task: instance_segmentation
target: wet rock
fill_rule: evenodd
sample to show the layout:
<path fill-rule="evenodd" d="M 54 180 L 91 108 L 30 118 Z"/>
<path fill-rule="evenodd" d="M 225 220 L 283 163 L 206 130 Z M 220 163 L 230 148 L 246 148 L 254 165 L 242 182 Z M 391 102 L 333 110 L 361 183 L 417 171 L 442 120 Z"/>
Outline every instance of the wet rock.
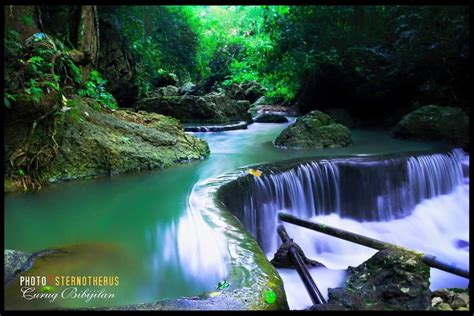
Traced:
<path fill-rule="evenodd" d="M 443 303 L 443 302 L 442 298 L 438 297 L 434 297 L 431 302 L 432 306 L 433 307 L 441 303 Z"/>
<path fill-rule="evenodd" d="M 306 257 L 302 249 L 295 243 L 291 240 L 284 243 L 279 247 L 277 251 L 274 255 L 274 258 L 270 262 L 274 267 L 279 268 L 295 268 L 290 258 L 289 253 L 290 247 L 294 247 L 300 255 L 306 265 L 312 267 L 326 267 L 321 263 L 310 259 Z"/>
<path fill-rule="evenodd" d="M 255 118 L 254 121 L 260 123 L 284 123 L 288 122 L 288 120 L 285 116 L 276 114 L 264 114 Z"/>
<path fill-rule="evenodd" d="M 153 97 L 161 97 L 176 96 L 179 94 L 179 90 L 177 87 L 170 85 L 169 86 L 163 87 L 158 88 L 157 90 L 152 93 Z"/>
<path fill-rule="evenodd" d="M 438 106 L 434 105 L 426 105 L 404 116 L 392 131 L 394 136 L 402 138 L 408 138 L 426 140 L 446 141 L 454 145 L 469 148 L 469 117 L 459 108 Z"/>
<path fill-rule="evenodd" d="M 294 148 L 312 148 L 335 147 L 340 147 L 349 146 L 352 142 L 350 131 L 346 126 L 337 123 L 328 115 L 322 112 L 315 110 L 297 119 L 295 123 L 284 130 L 281 133 L 275 140 L 275 145 L 279 147 Z"/>
<path fill-rule="evenodd" d="M 10 282 L 15 279 L 16 276 L 23 271 L 27 263 L 29 258 L 31 257 L 31 253 L 22 252 L 17 250 L 5 249 L 4 252 L 4 260 L 5 258 L 4 267 L 4 284 L 5 286 Z"/>
<path fill-rule="evenodd" d="M 194 83 L 190 82 L 187 82 L 181 86 L 179 90 L 179 94 L 182 95 L 187 95 L 192 94 L 194 93 L 196 89 L 196 85 Z"/>
<path fill-rule="evenodd" d="M 219 93 L 211 93 L 204 96 L 186 95 L 180 96 L 155 97 L 140 101 L 134 106 L 138 109 L 170 116 L 178 119 L 184 123 L 226 123 L 244 121 L 251 121 L 251 117 L 248 111 L 250 105 L 248 101 L 244 100 L 237 101 Z"/>
<path fill-rule="evenodd" d="M 349 267 L 348 271 L 349 276 L 343 288 L 328 289 L 328 294 L 329 298 L 328 303 L 341 305 L 350 310 L 427 310 L 431 308 L 431 293 L 429 289 L 429 267 L 424 264 L 419 257 L 412 253 L 396 249 L 388 248 L 378 252 L 368 260 L 355 268 Z"/>
<path fill-rule="evenodd" d="M 250 81 L 239 85 L 234 83 L 227 88 L 227 96 L 234 99 L 241 100 L 246 100 L 252 103 L 256 102 L 260 97 L 262 97 L 265 92 L 265 88 L 262 87 L 258 82 L 254 81 Z"/>
<path fill-rule="evenodd" d="M 445 311 L 451 311 L 453 310 L 449 304 L 445 303 L 440 303 L 442 304 L 438 304 L 435 308 L 436 310 Z"/>
<path fill-rule="evenodd" d="M 57 136 L 59 147 L 59 152 L 50 171 L 48 171 L 47 177 L 50 182 L 101 175 L 111 175 L 131 171 L 145 170 L 170 166 L 176 163 L 199 160 L 209 155 L 209 148 L 206 142 L 191 135 L 185 134 L 180 122 L 173 118 L 153 113 L 137 112 L 126 110 L 111 111 L 94 109 L 94 101 L 80 99 L 75 101 L 75 115 L 69 115 L 64 123 L 61 134 Z M 77 115 L 82 119 L 77 121 Z"/>
<path fill-rule="evenodd" d="M 61 250 L 53 249 L 47 249 L 32 253 L 28 253 L 16 250 L 8 249 L 4 249 L 4 285 L 5 287 L 11 283 L 20 274 L 28 270 L 32 267 L 35 260 L 40 257 L 53 253 L 61 252 Z"/>

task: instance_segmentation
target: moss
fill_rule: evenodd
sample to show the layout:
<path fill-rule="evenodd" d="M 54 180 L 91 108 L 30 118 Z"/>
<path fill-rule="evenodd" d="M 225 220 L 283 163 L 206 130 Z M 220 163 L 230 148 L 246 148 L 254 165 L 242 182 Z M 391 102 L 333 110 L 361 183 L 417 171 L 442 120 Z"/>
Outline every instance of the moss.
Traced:
<path fill-rule="evenodd" d="M 337 123 L 328 115 L 319 111 L 312 111 L 306 115 L 297 119 L 294 125 L 287 127 L 276 139 L 274 144 L 280 147 L 297 148 L 313 148 L 336 147 L 348 146 L 352 143 L 351 136 L 349 129 L 343 125 Z"/>

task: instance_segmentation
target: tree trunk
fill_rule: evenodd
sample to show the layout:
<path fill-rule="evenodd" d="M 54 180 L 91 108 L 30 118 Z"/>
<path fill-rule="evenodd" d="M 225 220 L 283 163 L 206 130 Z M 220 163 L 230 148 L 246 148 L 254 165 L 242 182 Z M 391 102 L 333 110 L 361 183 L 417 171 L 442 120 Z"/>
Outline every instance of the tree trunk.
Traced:
<path fill-rule="evenodd" d="M 87 80 L 89 74 L 92 69 L 97 68 L 98 61 L 99 43 L 99 30 L 97 10 L 96 6 L 82 6 L 80 13 L 80 19 L 78 29 L 77 44 L 76 46 L 79 51 L 82 51 L 90 56 L 91 63 L 87 65 L 82 67 L 82 71 L 83 79 Z"/>

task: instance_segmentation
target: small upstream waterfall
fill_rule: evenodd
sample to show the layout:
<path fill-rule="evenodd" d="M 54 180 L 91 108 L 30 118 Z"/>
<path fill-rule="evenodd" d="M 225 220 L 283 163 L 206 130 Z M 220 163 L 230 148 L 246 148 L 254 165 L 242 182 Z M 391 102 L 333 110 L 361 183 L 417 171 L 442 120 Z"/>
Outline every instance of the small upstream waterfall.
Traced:
<path fill-rule="evenodd" d="M 253 178 L 250 194 L 245 201 L 242 221 L 244 225 L 255 237 L 265 251 L 275 250 L 279 239 L 276 234 L 277 212 L 283 210 L 294 215 L 305 218 L 321 215 L 337 214 L 340 218 L 347 218 L 359 221 L 384 222 L 402 218 L 409 216 L 418 204 L 424 200 L 453 192 L 459 185 L 463 184 L 463 170 L 461 162 L 466 157 L 462 149 L 455 149 L 450 152 L 425 155 L 384 158 L 361 157 L 313 161 L 301 164 L 295 168 L 286 171 Z"/>

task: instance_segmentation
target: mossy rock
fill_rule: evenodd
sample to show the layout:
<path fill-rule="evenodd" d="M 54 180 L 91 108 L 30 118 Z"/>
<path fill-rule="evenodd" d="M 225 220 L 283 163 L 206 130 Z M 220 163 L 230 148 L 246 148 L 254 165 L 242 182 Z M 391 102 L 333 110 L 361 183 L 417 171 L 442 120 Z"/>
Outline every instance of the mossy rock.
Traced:
<path fill-rule="evenodd" d="M 351 134 L 349 130 L 346 126 L 337 123 L 328 115 L 322 112 L 315 110 L 297 119 L 295 123 L 284 130 L 281 133 L 275 140 L 275 145 L 279 147 L 292 148 L 314 148 L 337 147 L 344 147 L 352 144 Z"/>
<path fill-rule="evenodd" d="M 261 123 L 284 123 L 288 122 L 288 120 L 285 116 L 276 114 L 272 114 L 268 113 L 270 114 L 263 114 L 259 116 L 254 119 L 254 122 Z"/>
<path fill-rule="evenodd" d="M 416 254 L 396 248 L 387 248 L 378 252 L 365 262 L 355 268 L 349 266 L 348 271 L 349 276 L 343 288 L 328 289 L 329 304 L 337 304 L 351 310 L 431 310 L 431 293 L 429 287 L 430 270 L 428 266 L 422 262 L 422 258 Z"/>
<path fill-rule="evenodd" d="M 394 136 L 402 138 L 409 138 L 423 140 L 445 141 L 451 144 L 462 147 L 466 149 L 469 147 L 469 117 L 460 108 L 431 105 L 427 105 L 421 107 L 416 110 L 405 115 L 395 127 L 392 131 Z"/>
<path fill-rule="evenodd" d="M 210 152 L 206 142 L 191 135 L 185 133 L 181 124 L 177 119 L 158 114 L 125 110 L 110 111 L 106 110 L 95 110 L 92 100 L 77 99 L 76 106 L 67 113 L 60 133 L 57 137 L 59 152 L 50 170 L 45 171 L 45 177 L 51 182 L 81 178 L 87 178 L 102 175 L 112 175 L 124 172 L 146 170 L 156 168 L 163 168 L 179 163 L 202 159 L 208 156 Z"/>

